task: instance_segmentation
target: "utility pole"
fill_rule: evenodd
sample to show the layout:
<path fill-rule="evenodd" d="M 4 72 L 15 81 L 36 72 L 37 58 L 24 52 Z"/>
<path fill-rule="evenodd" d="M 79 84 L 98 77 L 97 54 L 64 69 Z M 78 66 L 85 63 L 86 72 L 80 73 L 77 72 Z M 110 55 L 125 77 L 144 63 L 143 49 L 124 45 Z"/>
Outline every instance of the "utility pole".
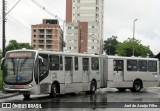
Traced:
<path fill-rule="evenodd" d="M 134 57 L 135 49 L 134 43 L 135 35 L 135 22 L 139 19 L 135 19 L 133 22 L 133 55 Z"/>
<path fill-rule="evenodd" d="M 5 51 L 6 53 L 5 46 L 5 41 L 6 43 L 5 36 L 5 22 L 6 18 L 5 7 L 5 0 L 1 1 L 3 2 L 2 5 L 2 43 L 3 53 L 3 57 L 5 57 Z"/>

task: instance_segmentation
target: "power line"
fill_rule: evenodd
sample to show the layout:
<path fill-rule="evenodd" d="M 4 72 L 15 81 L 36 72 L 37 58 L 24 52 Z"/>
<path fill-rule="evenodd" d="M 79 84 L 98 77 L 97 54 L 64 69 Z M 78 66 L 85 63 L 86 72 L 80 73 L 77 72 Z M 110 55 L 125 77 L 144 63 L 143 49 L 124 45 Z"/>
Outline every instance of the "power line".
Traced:
<path fill-rule="evenodd" d="M 56 15 L 52 13 L 48 10 L 47 10 L 45 6 L 43 6 L 35 0 L 31 0 L 32 2 L 43 10 L 52 16 L 63 22 L 66 22 L 64 20 L 60 18 Z"/>
<path fill-rule="evenodd" d="M 13 16 L 9 15 L 11 18 L 22 26 L 28 30 L 31 31 L 31 29 L 26 26 L 21 22 L 15 18 Z"/>
<path fill-rule="evenodd" d="M 16 3 L 6 14 L 7 16 L 15 7 L 15 5 L 16 7 L 21 0 L 20 0 L 17 2 Z"/>

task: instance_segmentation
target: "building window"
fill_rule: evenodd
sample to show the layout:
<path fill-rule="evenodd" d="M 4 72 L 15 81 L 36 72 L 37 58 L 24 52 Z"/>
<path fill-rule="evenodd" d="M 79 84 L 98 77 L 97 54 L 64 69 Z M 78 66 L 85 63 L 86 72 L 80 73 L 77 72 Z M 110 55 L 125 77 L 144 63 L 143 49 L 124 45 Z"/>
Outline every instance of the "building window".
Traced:
<path fill-rule="evenodd" d="M 51 35 L 52 31 L 51 29 L 47 29 L 46 31 L 49 35 L 50 33 Z"/>
<path fill-rule="evenodd" d="M 77 25 L 76 27 L 75 25 L 74 29 L 78 29 Z"/>
<path fill-rule="evenodd" d="M 94 46 L 92 46 L 91 49 L 94 49 Z"/>
<path fill-rule="evenodd" d="M 36 29 L 34 29 L 33 32 L 36 32 Z"/>
<path fill-rule="evenodd" d="M 39 29 L 39 33 L 44 33 L 44 29 Z"/>

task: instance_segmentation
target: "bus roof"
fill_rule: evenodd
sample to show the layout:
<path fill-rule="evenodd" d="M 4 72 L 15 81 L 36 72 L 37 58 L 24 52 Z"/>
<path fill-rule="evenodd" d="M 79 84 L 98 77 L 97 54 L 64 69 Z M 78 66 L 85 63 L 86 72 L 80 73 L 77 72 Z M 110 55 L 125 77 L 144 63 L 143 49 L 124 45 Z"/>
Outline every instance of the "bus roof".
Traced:
<path fill-rule="evenodd" d="M 59 52 L 51 51 L 39 50 L 25 49 L 20 49 L 18 50 L 7 51 L 9 52 L 13 52 L 18 51 L 16 52 L 21 51 L 32 51 L 37 53 L 50 54 L 63 55 L 67 55 L 70 56 L 68 55 L 77 56 L 84 56 L 88 57 L 86 56 L 95 57 L 100 57 L 100 55 L 89 54 L 81 53 L 77 53 L 63 52 Z"/>
<path fill-rule="evenodd" d="M 108 58 L 119 59 L 126 59 L 139 60 L 159 60 L 156 58 L 151 58 L 145 57 L 147 58 L 139 57 L 134 57 L 136 56 L 129 57 L 117 56 L 107 56 Z"/>
<path fill-rule="evenodd" d="M 105 57 L 109 58 L 113 59 L 111 58 L 116 59 L 130 59 L 135 60 L 133 59 L 138 60 L 136 59 L 143 60 L 159 60 L 156 58 L 150 58 L 136 57 L 135 56 L 129 57 L 117 56 L 103 55 L 97 55 L 91 54 L 77 53 L 63 52 L 48 51 L 43 50 L 39 50 L 25 49 L 18 49 L 20 50 L 16 50 L 8 51 L 8 52 L 23 51 L 32 51 L 38 53 L 51 54 L 62 55 L 66 55 L 70 56 L 70 55 L 74 56 L 78 56 L 89 57 L 87 56 L 92 57 L 104 57 L 105 59 Z"/>

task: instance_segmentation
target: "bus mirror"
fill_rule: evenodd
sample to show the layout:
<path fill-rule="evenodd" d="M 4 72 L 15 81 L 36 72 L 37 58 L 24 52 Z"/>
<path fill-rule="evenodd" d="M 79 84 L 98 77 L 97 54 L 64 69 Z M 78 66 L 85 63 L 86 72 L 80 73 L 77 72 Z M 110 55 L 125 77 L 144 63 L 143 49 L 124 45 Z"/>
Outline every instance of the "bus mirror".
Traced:
<path fill-rule="evenodd" d="M 39 62 L 41 66 L 44 65 L 43 60 L 44 59 L 40 56 L 38 56 L 39 60 Z"/>
<path fill-rule="evenodd" d="M 39 60 L 43 63 L 43 58 L 40 56 L 38 56 Z"/>
<path fill-rule="evenodd" d="M 3 70 L 3 67 L 5 59 L 3 58 L 2 57 L 1 64 L 1 70 Z"/>

